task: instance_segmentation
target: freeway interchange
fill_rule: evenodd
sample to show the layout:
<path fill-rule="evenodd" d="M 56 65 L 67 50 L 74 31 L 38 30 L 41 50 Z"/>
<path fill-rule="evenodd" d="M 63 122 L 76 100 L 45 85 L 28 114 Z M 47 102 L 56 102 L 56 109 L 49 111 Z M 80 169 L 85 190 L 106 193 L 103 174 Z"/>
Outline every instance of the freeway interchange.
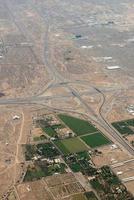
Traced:
<path fill-rule="evenodd" d="M 44 85 L 44 87 L 40 93 L 34 96 L 27 97 L 21 98 L 11 98 L 9 99 L 5 98 L 1 98 L 0 101 L 0 105 L 28 105 L 32 104 L 41 105 L 47 106 L 46 102 L 49 100 L 54 99 L 59 99 L 59 103 L 61 98 L 66 99 L 70 97 L 73 97 L 78 100 L 81 106 L 81 107 L 85 109 L 85 116 L 98 127 L 104 131 L 109 137 L 113 139 L 133 156 L 134 156 L 134 150 L 132 146 L 113 128 L 111 124 L 107 122 L 103 115 L 102 109 L 105 103 L 105 93 L 113 91 L 122 90 L 122 88 L 114 88 L 110 87 L 102 88 L 97 88 L 92 85 L 90 85 L 90 82 L 83 82 L 79 80 L 78 81 L 74 81 L 74 83 L 84 84 L 94 89 L 93 93 L 98 94 L 100 95 L 103 100 L 99 110 L 99 114 L 97 115 L 94 111 L 82 97 L 84 94 L 89 95 L 92 93 L 88 92 L 79 92 L 69 84 L 73 82 L 72 81 L 66 78 L 65 79 L 56 68 L 52 60 L 51 61 L 51 56 L 50 54 L 51 48 L 49 45 L 49 36 L 51 32 L 51 30 L 53 26 L 53 20 L 51 17 L 51 10 L 46 16 L 35 7 L 36 11 L 41 13 L 40 14 L 40 15 L 46 26 L 46 30 L 44 34 L 44 43 L 42 44 L 44 49 L 43 62 L 44 66 L 46 67 L 49 74 L 51 78 L 51 80 L 48 85 Z M 68 95 L 55 95 L 49 96 L 45 95 L 45 92 L 52 88 L 56 87 L 54 86 L 59 86 L 57 87 L 64 86 L 68 91 Z M 14 22 L 18 28 L 19 30 L 25 37 L 27 39 L 25 35 L 25 31 L 19 24 L 15 19 L 15 17 L 12 12 L 10 8 L 8 8 L 8 10 Z M 129 87 L 133 87 L 133 84 L 132 86 Z M 69 108 L 68 111 L 70 111 Z"/>
<path fill-rule="evenodd" d="M 110 92 L 116 89 L 112 88 L 106 89 L 101 90 L 97 88 L 94 87 L 94 91 L 95 92 L 84 92 L 80 93 L 70 86 L 71 81 L 64 79 L 56 70 L 53 66 L 49 64 L 49 60 L 47 54 L 46 56 L 46 50 L 44 53 L 47 66 L 49 69 L 49 74 L 51 71 L 51 76 L 53 77 L 52 81 L 48 85 L 41 93 L 35 96 L 33 96 L 25 98 L 15 98 L 7 99 L 1 98 L 0 101 L 0 105 L 28 105 L 32 104 L 41 105 L 47 106 L 46 102 L 49 100 L 54 99 L 59 99 L 59 103 L 61 98 L 68 98 L 72 96 L 76 98 L 77 99 L 88 114 L 85 114 L 88 120 L 93 122 L 97 126 L 105 131 L 110 138 L 112 138 L 126 150 L 132 155 L 134 155 L 134 150 L 132 146 L 126 141 L 123 138 L 112 126 L 112 125 L 107 122 L 104 118 L 102 113 L 101 112 L 103 106 L 105 102 L 105 92 Z M 89 95 L 93 93 L 97 93 L 103 97 L 103 101 L 101 106 L 100 107 L 99 115 L 97 116 L 92 108 L 86 103 L 82 97 L 83 94 Z M 48 90 L 53 87 L 57 86 L 61 86 L 61 85 L 65 87 L 69 92 L 68 95 L 64 95 L 62 96 L 58 95 L 52 96 L 43 96 L 47 90 Z M 47 49 L 47 53 L 48 55 L 48 47 Z M 93 86 L 88 85 L 90 86 L 88 87 L 93 87 Z M 47 40 L 48 42 L 48 37 Z"/>

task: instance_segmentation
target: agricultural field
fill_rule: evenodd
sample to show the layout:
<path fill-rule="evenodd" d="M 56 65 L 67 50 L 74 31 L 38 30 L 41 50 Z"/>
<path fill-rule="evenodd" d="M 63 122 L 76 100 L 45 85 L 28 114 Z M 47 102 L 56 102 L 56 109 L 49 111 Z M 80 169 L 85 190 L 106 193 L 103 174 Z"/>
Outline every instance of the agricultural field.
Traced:
<path fill-rule="evenodd" d="M 87 121 L 81 119 L 66 115 L 60 114 L 58 116 L 71 130 L 79 136 L 80 135 L 84 135 L 90 133 L 96 132 L 97 130 L 92 124 Z"/>
<path fill-rule="evenodd" d="M 44 127 L 42 128 L 45 133 L 51 137 L 55 137 L 56 136 L 56 132 L 54 128 L 53 130 L 53 127 Z"/>
<path fill-rule="evenodd" d="M 80 172 L 84 175 L 92 176 L 96 174 L 97 170 L 94 166 L 93 168 L 93 164 L 90 158 L 90 156 L 88 152 L 81 152 L 79 153 L 71 154 L 67 156 L 65 156 L 65 160 L 66 162 L 72 170 L 74 172 Z"/>
<path fill-rule="evenodd" d="M 98 132 L 97 133 L 91 134 L 84 136 L 81 137 L 81 138 L 86 144 L 92 148 L 94 148 L 109 144 L 111 143 L 110 140 L 105 137 L 102 133 Z"/>
<path fill-rule="evenodd" d="M 58 139 L 63 139 L 71 137 L 75 136 L 74 135 L 71 130 L 57 119 L 57 116 L 54 115 L 50 117 L 49 115 L 41 119 L 38 119 L 36 122 L 37 126 L 39 126 L 42 130 L 43 132 L 47 134 L 48 137 L 57 139 L 60 138 Z"/>
<path fill-rule="evenodd" d="M 52 158 L 56 156 L 60 155 L 60 154 L 56 148 L 50 143 L 43 143 L 45 144 L 41 144 L 33 145 L 29 144 L 25 145 L 24 150 L 25 148 L 24 152 L 25 150 L 25 157 L 27 161 L 30 160 L 31 160 L 35 157 L 46 158 Z"/>
<path fill-rule="evenodd" d="M 37 161 L 27 167 L 27 171 L 25 176 L 24 178 L 24 182 L 31 181 L 33 181 L 41 179 L 43 177 L 54 175 L 56 173 L 60 174 L 65 173 L 65 171 L 66 165 L 63 163 L 56 163 L 53 159 L 53 162 L 50 162 L 50 163 L 46 161 Z"/>
<path fill-rule="evenodd" d="M 61 124 L 57 124 L 53 125 L 49 124 L 51 123 L 51 119 L 43 118 L 45 119 L 39 119 L 36 121 L 37 125 L 39 125 L 46 134 L 51 137 L 55 137 L 56 135 L 56 131 L 54 131 L 58 128 L 62 128 L 65 127 Z"/>
<path fill-rule="evenodd" d="M 31 167 L 30 164 L 27 168 L 26 174 L 23 181 L 25 182 L 30 181 L 34 181 L 40 179 L 41 179 L 41 178 L 46 176 L 45 170 L 43 170 L 38 166 L 33 164 Z"/>
<path fill-rule="evenodd" d="M 0 122 L 0 200 L 98 200 L 130 200 L 134 199 L 127 191 L 126 187 L 122 184 L 132 179 L 133 167 L 126 167 L 125 163 L 129 163 L 134 157 L 134 152 L 133 147 L 128 143 L 130 142 L 134 145 L 134 120 L 120 121 L 134 117 L 134 94 L 133 90 L 134 82 L 134 61 L 133 57 L 134 47 L 134 0 L 82 0 L 0 0 Z M 110 168 L 114 170 L 120 164 L 122 169 L 116 172 L 118 176 L 115 175 Z M 11 194 L 9 198 L 5 196 L 10 193 Z M 108 164 L 110 167 L 101 167 Z M 108 124 L 114 122 L 112 127 Z M 121 133 L 123 137 L 118 137 Z M 126 176 L 126 179 L 121 177 Z"/>
<path fill-rule="evenodd" d="M 55 141 L 56 146 L 61 150 L 62 153 L 66 155 L 71 153 L 75 153 L 88 150 L 88 148 L 79 138 L 75 137 L 73 138 L 66 139 L 62 140 L 59 140 Z"/>
<path fill-rule="evenodd" d="M 116 128 L 119 132 L 120 133 L 123 135 L 129 135 L 134 134 L 134 119 L 130 119 L 130 120 L 121 121 L 117 122 L 113 122 L 112 124 L 114 127 L 115 128 Z"/>
<path fill-rule="evenodd" d="M 86 150 L 88 150 L 88 146 L 92 148 L 97 147 L 108 144 L 111 142 L 97 130 L 92 124 L 85 120 L 70 116 L 69 115 L 59 114 L 58 116 L 59 118 L 56 116 L 51 117 L 47 116 L 43 119 L 39 119 L 37 122 L 42 129 L 47 135 L 55 140 L 55 143 L 59 149 L 64 153 L 62 154 L 67 154 L 79 152 Z M 84 142 L 86 143 L 84 146 Z M 81 140 L 82 138 L 83 142 Z"/>
<path fill-rule="evenodd" d="M 133 199 L 132 195 L 128 192 L 126 188 L 121 182 L 119 179 L 108 166 L 104 166 L 101 168 L 100 169 L 98 174 L 94 179 L 90 180 L 90 184 L 91 184 L 94 190 L 96 190 L 101 199 L 106 200 L 110 199 L 113 200 L 131 200 Z"/>
<path fill-rule="evenodd" d="M 31 181 L 33 181 L 41 179 L 43 177 L 50 176 L 56 173 L 63 174 L 61 173 L 65 173 L 66 165 L 60 158 L 60 153 L 52 143 L 40 143 L 36 145 L 32 145 L 28 144 L 25 146 L 25 157 L 26 161 L 32 161 L 30 162 L 32 163 L 28 164 L 26 173 L 24 178 L 24 182 Z"/>

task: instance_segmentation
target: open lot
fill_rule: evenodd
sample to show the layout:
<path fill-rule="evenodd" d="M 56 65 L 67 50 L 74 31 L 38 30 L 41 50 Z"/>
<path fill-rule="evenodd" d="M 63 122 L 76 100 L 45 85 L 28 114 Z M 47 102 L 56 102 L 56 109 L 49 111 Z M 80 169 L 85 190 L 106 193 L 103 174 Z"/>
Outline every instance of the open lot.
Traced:
<path fill-rule="evenodd" d="M 45 200 L 43 199 L 48 200 L 54 200 L 53 196 L 52 195 L 52 194 L 47 191 L 47 187 L 46 189 L 43 181 L 35 181 L 33 182 L 32 182 L 20 185 L 17 186 L 17 192 L 19 196 L 19 199 L 24 200 L 29 200 L 27 199 L 34 200 Z"/>
<path fill-rule="evenodd" d="M 6 109 L 3 107 L 1 107 L 0 110 L 0 199 L 3 194 L 12 184 L 18 175 L 17 165 L 18 161 L 20 158 L 19 143 L 19 139 L 21 134 L 21 130 L 24 124 L 23 123 L 23 116 L 25 113 L 23 109 L 18 109 L 17 111 L 15 107 Z M 17 120 L 13 120 L 13 116 L 17 115 L 16 114 L 21 118 Z M 18 146 L 18 150 L 17 148 Z"/>
<path fill-rule="evenodd" d="M 66 115 L 65 115 L 59 114 L 61 115 L 58 115 L 61 120 L 71 129 L 72 129 L 72 131 L 78 135 L 84 135 L 84 134 L 96 132 L 97 130 L 93 125 L 86 121 L 81 119 Z"/>
<path fill-rule="evenodd" d="M 99 155 L 98 154 L 93 156 L 92 158 L 94 163 L 97 167 L 102 167 L 104 165 L 111 165 L 115 163 L 121 162 L 125 160 L 133 158 L 130 156 L 128 156 L 127 152 L 123 151 L 119 147 L 113 148 L 112 145 L 113 144 L 99 147 L 99 151 L 102 153 Z"/>
<path fill-rule="evenodd" d="M 57 146 L 63 153 L 64 154 L 66 155 L 67 154 L 79 152 L 83 151 L 88 150 L 88 147 L 78 138 L 77 137 L 73 138 L 67 139 L 55 141 L 55 143 Z"/>
<path fill-rule="evenodd" d="M 125 160 L 121 162 L 116 163 L 111 166 L 113 170 L 118 176 L 123 183 L 124 183 L 128 190 L 129 191 L 133 194 L 134 194 L 133 185 L 134 187 L 134 159 L 127 159 L 129 160 Z"/>
<path fill-rule="evenodd" d="M 134 181 L 132 181 L 124 183 L 130 193 L 131 192 L 134 196 L 134 191 L 133 187 L 134 185 Z"/>
<path fill-rule="evenodd" d="M 47 177 L 41 180 L 32 182 L 25 183 L 21 184 L 16 187 L 18 195 L 20 200 L 62 200 L 66 198 L 70 198 L 71 199 L 72 195 L 83 193 L 85 192 L 84 188 L 81 185 L 76 179 L 72 173 L 68 173 L 68 174 L 59 175 L 55 175 L 50 177 Z"/>
<path fill-rule="evenodd" d="M 89 146 L 93 148 L 99 147 L 105 145 L 110 144 L 111 143 L 109 139 L 105 137 L 102 133 L 98 132 L 93 134 L 89 135 L 91 134 L 84 136 L 82 136 L 81 139 Z"/>

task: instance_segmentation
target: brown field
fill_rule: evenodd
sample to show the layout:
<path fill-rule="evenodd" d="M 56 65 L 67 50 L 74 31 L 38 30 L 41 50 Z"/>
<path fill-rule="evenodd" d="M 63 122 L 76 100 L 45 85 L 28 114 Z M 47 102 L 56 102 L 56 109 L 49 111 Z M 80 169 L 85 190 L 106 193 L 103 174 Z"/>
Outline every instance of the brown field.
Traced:
<path fill-rule="evenodd" d="M 28 200 L 26 199 L 35 200 L 55 200 L 53 199 L 60 200 L 70 196 L 70 198 L 72 194 L 84 192 L 84 190 L 82 186 L 80 184 L 75 178 L 73 174 L 69 173 L 71 174 L 56 175 L 49 177 L 47 177 L 39 181 L 36 181 L 23 184 L 17 186 L 17 193 L 19 197 L 20 200 Z"/>
<path fill-rule="evenodd" d="M 1 179 L 0 183 L 0 196 L 7 192 L 8 189 L 16 183 L 16 181 L 20 180 L 21 174 L 24 169 L 22 165 L 20 163 L 24 161 L 23 153 L 22 150 L 21 145 L 26 143 L 29 138 L 30 129 L 31 123 L 31 115 L 28 111 L 27 109 L 23 108 L 16 109 L 16 107 L 10 107 L 7 109 L 1 107 L 0 116 L 0 167 L 0 181 Z M 13 116 L 14 116 L 17 115 L 21 118 L 17 120 L 13 120 Z"/>
<path fill-rule="evenodd" d="M 115 149 L 111 149 L 111 147 L 110 146 L 106 146 L 104 147 L 100 147 L 99 149 L 102 153 L 103 154 L 99 155 L 93 157 L 93 162 L 94 162 L 96 166 L 100 167 L 104 165 L 112 165 L 112 164 L 120 162 L 126 160 L 133 157 L 129 156 L 127 152 L 123 151 L 119 148 Z"/>
<path fill-rule="evenodd" d="M 130 192 L 134 195 L 134 181 L 129 182 L 125 183 L 125 185 Z"/>
<path fill-rule="evenodd" d="M 28 200 L 26 199 L 35 200 L 39 200 L 37 199 L 44 200 L 53 200 L 53 197 L 52 196 L 45 188 L 43 181 L 35 181 L 37 182 L 33 182 L 25 184 L 19 185 L 17 188 L 17 192 L 19 196 L 20 199 L 23 200 Z"/>

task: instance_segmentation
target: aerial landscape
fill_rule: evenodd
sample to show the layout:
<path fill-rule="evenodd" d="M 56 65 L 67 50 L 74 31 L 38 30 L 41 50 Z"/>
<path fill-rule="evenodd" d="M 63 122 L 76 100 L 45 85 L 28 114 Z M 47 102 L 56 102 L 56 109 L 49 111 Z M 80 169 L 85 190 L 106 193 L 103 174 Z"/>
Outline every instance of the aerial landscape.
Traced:
<path fill-rule="evenodd" d="M 134 0 L 37 0 L 0 0 L 0 200 L 134 200 Z"/>

